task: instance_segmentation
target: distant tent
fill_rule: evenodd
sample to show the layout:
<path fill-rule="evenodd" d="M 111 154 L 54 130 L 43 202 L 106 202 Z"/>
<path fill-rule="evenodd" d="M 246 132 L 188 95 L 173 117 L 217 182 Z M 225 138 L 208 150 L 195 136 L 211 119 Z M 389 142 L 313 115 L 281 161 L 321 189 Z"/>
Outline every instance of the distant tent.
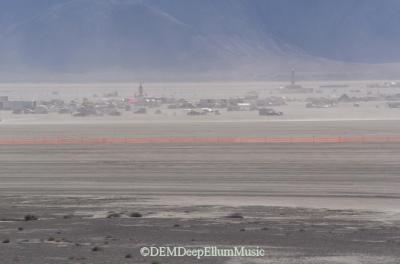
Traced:
<path fill-rule="evenodd" d="M 338 99 L 339 102 L 350 102 L 353 100 L 346 94 L 342 94 L 344 95 L 341 95 Z"/>

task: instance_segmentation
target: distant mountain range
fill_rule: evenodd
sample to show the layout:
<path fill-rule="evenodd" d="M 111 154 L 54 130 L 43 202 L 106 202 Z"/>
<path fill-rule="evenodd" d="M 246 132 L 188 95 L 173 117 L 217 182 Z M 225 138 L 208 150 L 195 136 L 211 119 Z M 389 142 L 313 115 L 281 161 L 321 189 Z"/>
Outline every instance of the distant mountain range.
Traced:
<path fill-rule="evenodd" d="M 400 1 L 394 0 L 379 1 L 375 0 L 34 0 L 6 0 L 0 2 L 0 75 L 23 73 L 58 74 L 114 74 L 138 76 L 153 75 L 223 76 L 252 75 L 260 76 L 277 74 L 294 67 L 313 72 L 332 72 L 353 69 L 357 66 L 370 71 L 383 64 L 383 69 L 392 69 L 400 60 Z"/>

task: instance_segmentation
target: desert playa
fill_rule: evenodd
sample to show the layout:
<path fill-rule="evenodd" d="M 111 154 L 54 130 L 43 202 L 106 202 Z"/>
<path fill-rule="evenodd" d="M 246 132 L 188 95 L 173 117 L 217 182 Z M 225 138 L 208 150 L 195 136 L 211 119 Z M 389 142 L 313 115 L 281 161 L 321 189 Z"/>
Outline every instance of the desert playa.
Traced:
<path fill-rule="evenodd" d="M 348 0 L 70 0 L 0 0 L 0 264 L 400 264 L 400 1 Z"/>
<path fill-rule="evenodd" d="M 1 190 L 0 254 L 3 263 L 192 263 L 199 261 L 190 257 L 142 257 L 139 250 L 143 246 L 185 246 L 190 247 L 217 246 L 221 247 L 242 246 L 262 247 L 267 252 L 264 257 L 252 258 L 204 257 L 198 263 L 398 263 L 400 242 L 400 211 L 398 206 L 400 185 L 398 177 L 400 146 L 397 142 L 370 142 L 367 137 L 363 142 L 291 142 L 257 143 L 191 142 L 83 144 L 11 144 L 0 146 Z M 40 124 L 32 125 L 2 124 L 0 135 L 1 139 L 46 138 L 66 137 L 75 138 L 121 138 L 125 137 L 146 138 L 198 138 L 315 137 L 319 138 L 347 136 L 392 137 L 400 134 L 400 126 L 396 120 L 365 121 L 307 121 L 267 122 L 253 121 L 199 122 L 103 124 Z"/>

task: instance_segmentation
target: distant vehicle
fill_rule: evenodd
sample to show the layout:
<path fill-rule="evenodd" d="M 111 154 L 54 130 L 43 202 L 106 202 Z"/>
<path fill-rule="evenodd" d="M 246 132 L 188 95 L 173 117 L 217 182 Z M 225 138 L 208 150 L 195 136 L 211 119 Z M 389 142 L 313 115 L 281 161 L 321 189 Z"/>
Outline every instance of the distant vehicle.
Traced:
<path fill-rule="evenodd" d="M 192 116 L 204 115 L 207 113 L 198 111 L 191 109 L 193 110 L 191 110 L 186 114 Z"/>
<path fill-rule="evenodd" d="M 259 95 L 256 91 L 249 91 L 251 92 L 247 92 L 244 97 L 247 100 L 254 100 L 258 99 Z"/>
<path fill-rule="evenodd" d="M 246 102 L 242 103 L 238 103 L 232 104 L 227 107 L 227 111 L 252 111 L 257 110 L 256 106 L 254 104 Z"/>
<path fill-rule="evenodd" d="M 34 111 L 31 109 L 24 109 L 23 112 L 25 114 L 34 114 Z"/>
<path fill-rule="evenodd" d="M 75 117 L 84 117 L 90 115 L 88 113 L 79 111 L 78 112 L 71 114 Z"/>
<path fill-rule="evenodd" d="M 335 104 L 334 103 L 330 103 L 320 102 L 322 103 L 314 102 L 310 102 L 306 104 L 306 108 L 331 108 L 335 106 Z"/>
<path fill-rule="evenodd" d="M 12 114 L 22 114 L 23 112 L 23 110 L 21 109 L 16 109 L 12 111 Z"/>
<path fill-rule="evenodd" d="M 121 112 L 120 112 L 117 110 L 113 110 L 108 113 L 110 116 L 121 116 Z"/>
<path fill-rule="evenodd" d="M 49 112 L 49 110 L 47 106 L 45 105 L 37 105 L 39 106 L 35 106 L 37 107 L 33 110 L 35 114 L 48 114 Z"/>
<path fill-rule="evenodd" d="M 62 108 L 57 112 L 60 114 L 69 114 L 70 112 L 70 110 L 66 108 Z"/>
<path fill-rule="evenodd" d="M 192 103 L 188 102 L 184 101 L 186 102 L 182 102 L 174 104 L 168 105 L 168 109 L 176 109 L 189 108 L 193 108 L 195 107 Z"/>
<path fill-rule="evenodd" d="M 349 86 L 350 85 L 342 84 L 328 84 L 324 85 L 320 85 L 319 87 L 322 88 L 348 88 Z"/>
<path fill-rule="evenodd" d="M 146 114 L 147 113 L 147 109 L 145 108 L 140 108 L 138 109 L 133 113 L 138 114 Z"/>
<path fill-rule="evenodd" d="M 389 108 L 400 108 L 400 102 L 390 102 L 387 104 Z"/>
<path fill-rule="evenodd" d="M 206 113 L 212 113 L 214 110 L 211 108 L 201 108 L 202 111 Z"/>
<path fill-rule="evenodd" d="M 283 112 L 277 111 L 273 109 L 269 108 L 263 108 L 259 109 L 259 115 L 262 116 L 282 116 L 283 114 Z"/>
<path fill-rule="evenodd" d="M 78 117 L 84 117 L 92 115 L 99 115 L 94 107 L 80 107 L 76 112 L 72 114 L 73 116 Z"/>
<path fill-rule="evenodd" d="M 117 91 L 113 91 L 115 92 L 112 92 L 104 94 L 104 97 L 108 98 L 117 97 L 119 96 L 119 93 Z"/>

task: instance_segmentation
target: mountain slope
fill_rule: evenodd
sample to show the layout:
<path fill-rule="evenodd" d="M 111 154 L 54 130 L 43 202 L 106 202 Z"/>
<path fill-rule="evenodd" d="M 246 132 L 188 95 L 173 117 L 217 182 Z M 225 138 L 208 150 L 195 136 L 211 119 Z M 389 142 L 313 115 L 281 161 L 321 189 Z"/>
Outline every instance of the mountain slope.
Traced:
<path fill-rule="evenodd" d="M 140 73 L 164 73 L 201 74 L 227 72 L 276 72 L 295 65 L 306 65 L 318 70 L 322 64 L 337 65 L 332 60 L 345 62 L 376 63 L 400 62 L 400 53 L 397 48 L 400 43 L 400 17 L 396 15 L 400 10 L 400 3 L 395 0 L 378 1 L 370 0 L 276 0 L 115 0 L 15 0 L 0 2 L 0 71 L 8 71 L 62 73 L 95 73 L 129 71 Z"/>

